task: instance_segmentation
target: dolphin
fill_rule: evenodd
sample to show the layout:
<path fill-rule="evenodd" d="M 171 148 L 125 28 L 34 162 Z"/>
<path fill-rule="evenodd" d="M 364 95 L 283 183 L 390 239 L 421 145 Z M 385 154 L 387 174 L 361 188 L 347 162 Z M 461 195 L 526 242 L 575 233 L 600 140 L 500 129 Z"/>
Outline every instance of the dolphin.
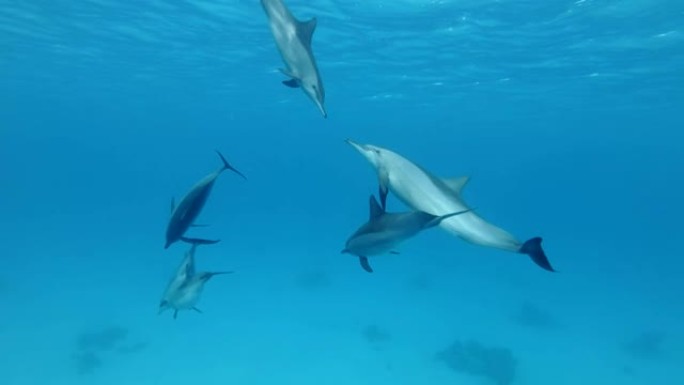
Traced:
<path fill-rule="evenodd" d="M 165 309 L 173 309 L 174 313 L 173 318 L 177 318 L 178 311 L 191 309 L 201 313 L 203 312 L 196 307 L 205 284 L 214 276 L 233 273 L 231 270 L 224 272 L 200 272 L 188 277 L 181 286 L 177 288 L 173 291 L 165 294 L 164 298 L 160 302 L 158 314 L 162 313 Z"/>
<path fill-rule="evenodd" d="M 194 255 L 196 250 L 197 244 L 192 244 L 191 248 L 186 252 L 183 259 L 177 269 L 173 277 L 169 281 L 164 291 L 161 302 L 163 303 L 171 300 L 176 293 L 191 277 L 195 275 L 195 268 Z"/>
<path fill-rule="evenodd" d="M 370 212 L 368 221 L 358 228 L 348 239 L 342 253 L 348 253 L 357 256 L 363 269 L 370 273 L 373 272 L 367 257 L 388 253 L 398 253 L 392 250 L 402 242 L 416 235 L 423 230 L 436 226 L 445 219 L 468 212 L 468 209 L 440 216 L 433 215 L 419 211 L 414 211 L 398 213 L 387 213 L 380 205 L 372 194 L 369 201 L 370 205 Z"/>
<path fill-rule="evenodd" d="M 300 21 L 295 18 L 282 0 L 261 0 L 261 4 L 268 18 L 269 25 L 282 59 L 286 67 L 279 70 L 290 79 L 281 82 L 287 86 L 293 88 L 300 88 L 317 106 L 324 118 L 327 118 L 327 112 L 324 105 L 325 97 L 325 91 L 311 46 L 313 34 L 318 21 L 315 17 L 307 21 Z"/>
<path fill-rule="evenodd" d="M 433 175 L 425 169 L 393 151 L 369 144 L 359 144 L 347 138 L 346 142 L 352 146 L 372 164 L 377 173 L 382 207 L 385 207 L 387 194 L 390 190 L 404 203 L 413 209 L 435 215 L 442 215 L 467 209 L 460 193 L 470 178 L 465 177 L 442 179 Z M 551 272 L 555 271 L 551 265 L 541 246 L 542 238 L 537 236 L 522 243 L 508 232 L 486 221 L 473 211 L 441 221 L 440 226 L 449 232 L 471 243 L 528 255 L 539 267 Z"/>
<path fill-rule="evenodd" d="M 223 163 L 222 167 L 208 175 L 195 184 L 176 206 L 173 200 L 171 206 L 171 215 L 168 222 L 166 230 L 166 242 L 164 248 L 166 249 L 174 243 L 180 240 L 190 243 L 199 244 L 212 244 L 218 242 L 218 240 L 208 240 L 185 237 L 185 232 L 192 226 L 200 226 L 193 223 L 198 216 L 205 204 L 217 178 L 224 170 L 228 169 L 236 173 L 246 179 L 244 175 L 229 164 L 223 155 L 218 151 L 216 151 Z"/>

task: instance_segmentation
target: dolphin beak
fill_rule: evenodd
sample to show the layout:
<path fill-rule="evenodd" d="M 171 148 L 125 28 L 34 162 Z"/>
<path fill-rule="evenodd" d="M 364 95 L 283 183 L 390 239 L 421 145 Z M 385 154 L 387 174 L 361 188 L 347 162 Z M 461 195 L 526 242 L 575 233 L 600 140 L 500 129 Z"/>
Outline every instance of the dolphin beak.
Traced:
<path fill-rule="evenodd" d="M 349 144 L 362 154 L 367 151 L 364 145 L 357 143 L 350 139 L 346 139 L 345 142 Z"/>
<path fill-rule="evenodd" d="M 327 112 L 323 104 L 317 101 L 316 100 L 316 104 L 324 118 L 327 118 Z"/>

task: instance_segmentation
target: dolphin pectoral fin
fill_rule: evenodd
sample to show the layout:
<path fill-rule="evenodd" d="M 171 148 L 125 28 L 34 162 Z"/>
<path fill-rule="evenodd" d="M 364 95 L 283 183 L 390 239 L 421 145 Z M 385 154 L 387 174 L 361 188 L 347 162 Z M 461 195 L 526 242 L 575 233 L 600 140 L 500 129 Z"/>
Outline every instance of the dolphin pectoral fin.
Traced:
<path fill-rule="evenodd" d="M 386 203 L 388 192 L 388 190 L 386 186 L 379 185 L 379 192 L 381 204 L 383 211 L 386 209 Z"/>
<path fill-rule="evenodd" d="M 199 309 L 197 307 L 193 307 L 192 309 L 201 314 L 203 314 L 203 312 Z"/>
<path fill-rule="evenodd" d="M 380 216 L 384 213 L 383 209 L 377 201 L 374 195 L 371 195 L 369 199 L 370 208 L 369 217 L 370 220 L 374 219 Z"/>
<path fill-rule="evenodd" d="M 387 170 L 384 168 L 378 169 L 379 196 L 380 196 L 381 207 L 383 211 L 386 210 L 386 203 L 387 197 L 389 190 L 389 176 Z"/>
<path fill-rule="evenodd" d="M 299 83 L 296 79 L 292 78 L 292 79 L 282 81 L 283 84 L 288 87 L 293 88 L 299 88 Z"/>
<path fill-rule="evenodd" d="M 541 245 L 542 241 L 542 237 L 535 237 L 526 241 L 521 247 L 519 251 L 520 253 L 527 254 L 533 261 L 537 265 L 545 270 L 552 272 L 555 272 L 548 259 Z"/>
<path fill-rule="evenodd" d="M 305 22 L 299 22 L 298 25 L 297 32 L 300 39 L 310 47 L 311 45 L 313 33 L 314 33 L 317 25 L 317 20 L 315 17 Z"/>
<path fill-rule="evenodd" d="M 195 245 L 205 245 L 214 244 L 220 242 L 220 240 L 210 240 L 195 238 L 181 237 L 181 240 L 187 243 L 189 243 Z"/>
<path fill-rule="evenodd" d="M 232 166 L 226 159 L 222 154 L 222 153 L 217 150 L 215 150 L 221 159 L 223 163 L 223 170 L 227 169 L 232 171 L 239 175 L 244 179 L 247 180 L 246 176 Z"/>
<path fill-rule="evenodd" d="M 368 258 L 364 256 L 360 256 L 359 259 L 360 264 L 363 269 L 367 272 L 372 273 L 373 271 L 373 270 L 370 265 L 369 262 Z"/>
<path fill-rule="evenodd" d="M 177 319 L 178 310 L 174 310 L 173 318 L 176 319 Z"/>
<path fill-rule="evenodd" d="M 400 254 L 400 252 L 393 250 L 389 252 L 389 254 L 398 255 Z"/>

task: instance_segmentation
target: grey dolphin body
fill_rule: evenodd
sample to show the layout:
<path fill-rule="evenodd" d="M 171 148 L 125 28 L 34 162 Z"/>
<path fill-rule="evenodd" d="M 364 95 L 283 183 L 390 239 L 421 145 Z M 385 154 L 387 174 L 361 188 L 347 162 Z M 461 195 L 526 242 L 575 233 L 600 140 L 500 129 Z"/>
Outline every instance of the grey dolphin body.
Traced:
<path fill-rule="evenodd" d="M 191 243 L 206 244 L 215 243 L 219 240 L 207 240 L 185 237 L 185 232 L 191 227 L 203 208 L 212 190 L 216 180 L 223 171 L 228 169 L 236 173 L 246 179 L 244 175 L 230 165 L 222 154 L 217 152 L 223 163 L 222 167 L 208 175 L 195 184 L 185 196 L 180 201 L 177 205 L 172 204 L 172 209 L 166 230 L 166 238 L 165 249 L 174 243 L 180 240 Z"/>
<path fill-rule="evenodd" d="M 466 209 L 466 206 L 461 197 L 461 191 L 468 180 L 467 177 L 444 179 L 437 178 L 421 167 L 393 151 L 372 145 L 356 143 L 348 139 L 347 142 L 362 154 L 375 168 L 378 176 L 381 201 L 384 207 L 388 192 L 392 191 L 400 200 L 413 209 L 436 215 L 441 215 Z M 520 253 L 526 254 L 539 266 L 548 271 L 554 271 L 541 246 L 542 237 L 534 237 L 522 243 L 506 231 L 486 221 L 474 212 L 470 212 L 441 221 L 441 227 L 469 242 L 480 245 Z"/>
<path fill-rule="evenodd" d="M 177 318 L 178 311 L 183 310 L 194 310 L 201 313 L 201 310 L 196 307 L 205 285 L 213 276 L 234 273 L 231 271 L 225 272 L 200 272 L 188 277 L 184 283 L 174 291 L 169 293 L 160 303 L 159 314 L 166 309 L 174 309 L 174 319 Z"/>
<path fill-rule="evenodd" d="M 373 195 L 370 196 L 370 210 L 369 219 L 350 236 L 346 243 L 346 248 L 341 252 L 352 254 L 358 257 L 362 268 L 368 272 L 373 272 L 368 260 L 369 257 L 391 252 L 396 246 L 426 229 L 436 226 L 444 220 L 451 217 L 466 213 L 468 209 L 440 216 L 433 215 L 419 211 L 396 213 L 388 213 L 382 208 Z"/>
<path fill-rule="evenodd" d="M 261 0 L 262 6 L 268 18 L 270 28 L 279 52 L 286 67 L 280 71 L 291 79 L 282 82 L 287 86 L 293 88 L 301 88 L 306 95 L 317 105 L 324 118 L 328 116 L 324 105 L 325 99 L 325 91 L 311 46 L 313 34 L 317 24 L 317 19 L 313 18 L 305 22 L 297 20 L 281 0 Z"/>
<path fill-rule="evenodd" d="M 162 303 L 171 301 L 178 291 L 196 272 L 194 258 L 197 244 L 192 244 L 191 248 L 185 254 L 173 277 L 169 281 L 164 291 L 161 301 Z"/>
<path fill-rule="evenodd" d="M 229 274 L 233 271 L 223 272 L 204 272 L 196 273 L 195 268 L 194 256 L 197 244 L 193 244 L 190 250 L 186 253 L 184 258 L 178 267 L 174 275 L 170 280 L 163 294 L 159 307 L 159 314 L 168 309 L 174 309 L 174 320 L 179 310 L 184 310 L 191 309 L 201 313 L 201 311 L 196 307 L 206 282 L 215 275 Z"/>

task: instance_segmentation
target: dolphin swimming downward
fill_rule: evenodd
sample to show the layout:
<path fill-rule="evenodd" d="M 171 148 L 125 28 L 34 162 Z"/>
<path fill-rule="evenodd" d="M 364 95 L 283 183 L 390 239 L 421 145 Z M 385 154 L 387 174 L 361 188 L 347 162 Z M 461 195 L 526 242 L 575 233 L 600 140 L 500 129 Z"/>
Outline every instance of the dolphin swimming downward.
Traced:
<path fill-rule="evenodd" d="M 312 39 L 317 23 L 317 19 L 313 18 L 305 22 L 297 20 L 281 0 L 261 0 L 262 6 L 268 18 L 270 28 L 283 61 L 287 67 L 279 70 L 291 79 L 282 82 L 287 86 L 293 88 L 300 88 L 317 106 L 325 119 L 328 116 L 324 105 L 325 97 L 325 91 L 311 47 Z"/>
<path fill-rule="evenodd" d="M 445 219 L 468 212 L 469 209 L 440 216 L 433 215 L 418 211 L 395 213 L 387 213 L 379 204 L 373 195 L 371 194 L 369 219 L 350 236 L 342 253 L 349 253 L 357 256 L 363 269 L 370 273 L 373 272 L 367 257 L 388 253 L 397 253 L 391 250 L 404 241 L 414 236 L 423 230 L 436 226 Z"/>
<path fill-rule="evenodd" d="M 166 249 L 174 243 L 180 240 L 194 244 L 210 244 L 218 242 L 218 240 L 208 240 L 193 238 L 188 238 L 184 236 L 186 231 L 191 227 L 203 208 L 218 176 L 225 170 L 229 169 L 246 179 L 244 175 L 230 165 L 222 154 L 218 151 L 216 151 L 223 163 L 222 167 L 208 175 L 195 184 L 185 196 L 180 201 L 177 206 L 172 199 L 171 215 L 168 222 L 166 230 L 166 242 L 164 248 Z"/>
<path fill-rule="evenodd" d="M 179 310 L 187 310 L 191 309 L 201 313 L 201 311 L 196 307 L 205 284 L 211 278 L 216 275 L 229 274 L 233 273 L 232 271 L 222 272 L 205 272 L 195 273 L 194 256 L 197 244 L 193 244 L 191 248 L 185 255 L 174 276 L 170 279 L 160 302 L 158 314 L 160 314 L 167 309 L 174 309 L 173 317 L 176 319 Z"/>
<path fill-rule="evenodd" d="M 385 207 L 387 194 L 391 190 L 400 200 L 413 209 L 436 215 L 443 215 L 467 209 L 461 197 L 461 191 L 469 178 L 465 177 L 449 179 L 441 179 L 432 175 L 426 170 L 393 151 L 372 145 L 356 143 L 348 138 L 346 142 L 351 145 L 367 159 L 377 171 L 382 207 Z M 441 221 L 440 227 L 472 243 L 519 253 L 526 254 L 539 266 L 548 271 L 554 271 L 541 246 L 542 237 L 534 237 L 522 243 L 506 231 L 487 222 L 473 211 Z"/>

